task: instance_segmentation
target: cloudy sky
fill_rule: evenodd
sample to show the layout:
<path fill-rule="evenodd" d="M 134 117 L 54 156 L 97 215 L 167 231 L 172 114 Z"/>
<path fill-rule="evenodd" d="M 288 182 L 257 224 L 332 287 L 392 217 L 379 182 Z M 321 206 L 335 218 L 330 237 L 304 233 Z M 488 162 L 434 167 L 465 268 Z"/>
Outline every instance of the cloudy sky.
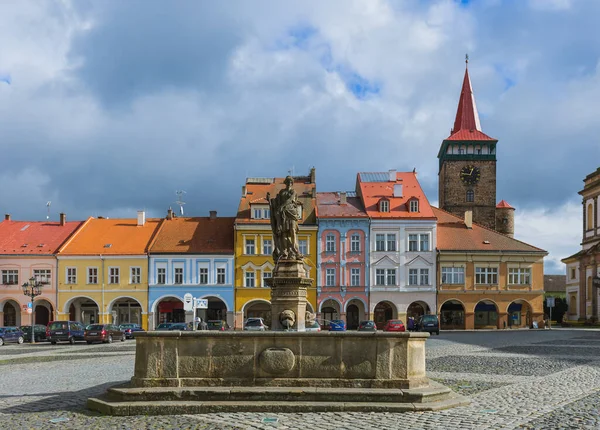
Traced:
<path fill-rule="evenodd" d="M 290 168 L 299 175 L 316 166 L 319 191 L 353 190 L 357 171 L 416 170 L 431 203 L 437 203 L 437 152 L 453 123 L 464 70 L 464 53 L 470 53 L 469 68 L 484 132 L 498 139 L 498 197 L 517 207 L 516 237 L 550 251 L 546 273 L 565 273 L 560 259 L 578 250 L 581 237 L 581 203 L 578 195 L 584 176 L 599 167 L 600 34 L 597 30 L 600 2 L 592 0 L 417 0 L 189 1 L 45 1 L 3 0 L 0 6 L 0 140 L 3 169 L 0 173 L 0 210 L 18 219 L 45 220 L 49 200 L 52 220 L 63 210 L 71 220 L 89 216 L 134 217 L 137 209 L 145 209 L 150 216 L 163 216 L 169 206 L 175 206 L 176 190 L 185 190 L 186 215 L 205 215 L 214 208 L 222 215 L 234 215 L 246 176 L 284 176 Z"/>

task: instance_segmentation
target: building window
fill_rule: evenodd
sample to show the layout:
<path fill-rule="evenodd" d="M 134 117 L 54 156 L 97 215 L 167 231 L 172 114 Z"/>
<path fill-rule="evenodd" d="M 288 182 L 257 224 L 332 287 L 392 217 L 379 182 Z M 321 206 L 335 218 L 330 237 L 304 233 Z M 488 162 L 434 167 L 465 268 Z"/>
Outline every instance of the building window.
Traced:
<path fill-rule="evenodd" d="M 576 270 L 575 268 L 571 268 L 571 279 L 576 279 Z"/>
<path fill-rule="evenodd" d="M 420 250 L 421 252 L 425 252 L 430 250 L 429 243 L 429 235 L 427 234 L 420 234 Z"/>
<path fill-rule="evenodd" d="M 177 284 L 183 284 L 183 268 L 181 267 L 177 267 L 175 268 L 174 269 L 174 283 Z"/>
<path fill-rule="evenodd" d="M 376 234 L 376 251 L 385 251 L 385 235 L 383 234 Z"/>
<path fill-rule="evenodd" d="M 509 268 L 509 276 L 508 283 L 511 284 L 530 285 L 530 279 L 531 272 L 530 268 Z"/>
<path fill-rule="evenodd" d="M 18 284 L 18 270 L 2 270 L 2 284 L 7 285 L 14 285 Z M 67 271 L 68 273 L 68 268 Z M 72 282 L 75 283 L 77 282 Z"/>
<path fill-rule="evenodd" d="M 481 155 L 482 153 L 482 149 L 479 147 L 478 146 L 475 150 L 477 155 Z"/>
<path fill-rule="evenodd" d="M 389 212 L 389 201 L 385 200 L 381 200 L 380 203 L 380 212 Z"/>
<path fill-rule="evenodd" d="M 464 154 L 465 152 L 465 151 L 464 147 L 460 147 L 462 148 L 459 148 L 458 153 L 460 154 Z"/>
<path fill-rule="evenodd" d="M 385 285 L 385 269 L 376 269 L 376 285 Z"/>
<path fill-rule="evenodd" d="M 302 239 L 298 241 L 298 245 L 300 254 L 304 256 L 308 255 L 308 242 L 306 239 Z"/>
<path fill-rule="evenodd" d="M 418 269 L 409 269 L 409 285 L 418 285 Z"/>
<path fill-rule="evenodd" d="M 353 234 L 351 237 L 351 252 L 360 252 L 360 236 L 357 234 Z"/>
<path fill-rule="evenodd" d="M 119 267 L 109 267 L 109 284 L 119 284 L 120 282 L 120 271 Z"/>
<path fill-rule="evenodd" d="M 474 202 L 474 191 L 469 189 L 466 193 L 466 201 L 469 202 Z"/>
<path fill-rule="evenodd" d="M 33 275 L 35 279 L 39 282 L 47 284 L 49 284 L 51 279 L 51 270 L 49 269 L 34 269 L 33 271 Z"/>
<path fill-rule="evenodd" d="M 200 268 L 199 271 L 199 284 L 208 284 L 208 268 Z"/>
<path fill-rule="evenodd" d="M 255 287 L 255 273 L 253 272 L 246 272 L 245 275 L 245 286 L 248 287 Z"/>
<path fill-rule="evenodd" d="M 442 284 L 464 284 L 464 267 L 442 267 L 442 278 L 441 280 Z"/>
<path fill-rule="evenodd" d="M 255 253 L 255 240 L 253 239 L 246 239 L 245 242 L 245 251 L 246 255 L 254 255 Z"/>
<path fill-rule="evenodd" d="M 335 269 L 328 269 L 330 268 L 326 269 L 326 286 L 334 286 L 335 284 Z"/>
<path fill-rule="evenodd" d="M 326 236 L 326 252 L 335 252 L 335 236 L 330 234 Z"/>
<path fill-rule="evenodd" d="M 253 212 L 253 218 L 256 219 L 269 219 L 270 217 L 270 210 L 267 208 L 254 208 L 252 214 Z"/>
<path fill-rule="evenodd" d="M 266 255 L 271 255 L 272 253 L 272 240 L 270 239 L 267 239 L 263 240 L 263 254 Z"/>
<path fill-rule="evenodd" d="M 387 273 L 386 284 L 389 286 L 395 286 L 396 284 L 396 269 L 387 269 Z"/>
<path fill-rule="evenodd" d="M 157 284 L 165 284 L 166 282 L 166 268 L 157 268 Z"/>
<path fill-rule="evenodd" d="M 476 284 L 497 284 L 498 272 L 498 268 L 482 267 L 476 267 Z"/>
<path fill-rule="evenodd" d="M 587 230 L 591 230 L 594 228 L 593 217 L 593 205 L 591 204 L 590 203 L 587 207 Z"/>
<path fill-rule="evenodd" d="M 411 200 L 410 203 L 410 212 L 418 212 L 419 210 L 419 204 L 418 200 Z"/>
<path fill-rule="evenodd" d="M 98 268 L 96 267 L 88 267 L 87 270 L 87 284 L 98 284 Z"/>
<path fill-rule="evenodd" d="M 130 270 L 131 270 L 130 283 L 133 284 L 141 284 L 141 268 L 139 267 L 131 267 Z"/>
<path fill-rule="evenodd" d="M 74 267 L 68 267 L 66 270 L 66 283 L 69 284 L 77 284 L 77 269 Z"/>
<path fill-rule="evenodd" d="M 420 269 L 420 285 L 429 285 L 429 269 Z"/>
<path fill-rule="evenodd" d="M 217 268 L 217 284 L 225 284 L 226 279 L 225 272 L 225 268 Z"/>
<path fill-rule="evenodd" d="M 359 286 L 360 284 L 360 269 L 358 268 L 352 268 L 351 271 L 351 286 Z"/>
<path fill-rule="evenodd" d="M 263 280 L 262 285 L 263 287 L 267 287 L 265 280 L 268 279 L 272 278 L 272 272 L 270 271 L 263 271 Z"/>
<path fill-rule="evenodd" d="M 394 234 L 387 234 L 387 251 L 396 251 L 396 235 Z"/>
<path fill-rule="evenodd" d="M 409 251 L 412 252 L 417 252 L 418 250 L 418 235 L 416 234 L 409 234 Z"/>

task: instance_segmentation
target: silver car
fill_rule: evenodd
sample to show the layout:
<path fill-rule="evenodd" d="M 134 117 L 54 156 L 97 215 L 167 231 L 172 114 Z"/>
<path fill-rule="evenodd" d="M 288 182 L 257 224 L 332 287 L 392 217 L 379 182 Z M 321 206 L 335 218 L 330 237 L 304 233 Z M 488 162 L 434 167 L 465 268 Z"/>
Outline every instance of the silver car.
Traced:
<path fill-rule="evenodd" d="M 244 330 L 253 331 L 264 331 L 268 330 L 269 327 L 265 324 L 263 318 L 248 318 L 245 323 L 244 326 Z"/>

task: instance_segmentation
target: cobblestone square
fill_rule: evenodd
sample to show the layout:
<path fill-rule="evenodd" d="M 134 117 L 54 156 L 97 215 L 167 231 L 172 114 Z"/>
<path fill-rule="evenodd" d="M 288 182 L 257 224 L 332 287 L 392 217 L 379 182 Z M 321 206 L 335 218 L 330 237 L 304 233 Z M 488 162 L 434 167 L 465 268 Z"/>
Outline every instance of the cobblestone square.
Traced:
<path fill-rule="evenodd" d="M 534 331 L 530 330 L 462 332 L 444 332 L 427 340 L 427 363 L 430 377 L 471 398 L 471 406 L 436 412 L 392 414 L 388 413 L 319 413 L 283 414 L 245 413 L 147 417 L 105 417 L 86 410 L 85 403 L 88 397 L 100 395 L 111 385 L 127 382 L 133 374 L 135 341 L 108 345 L 63 344 L 9 345 L 0 348 L 0 429 L 101 429 L 106 428 L 129 429 L 197 429 L 395 429 L 399 428 L 430 429 L 566 429 L 599 428 L 600 376 L 600 331 L 588 330 L 555 329 Z"/>

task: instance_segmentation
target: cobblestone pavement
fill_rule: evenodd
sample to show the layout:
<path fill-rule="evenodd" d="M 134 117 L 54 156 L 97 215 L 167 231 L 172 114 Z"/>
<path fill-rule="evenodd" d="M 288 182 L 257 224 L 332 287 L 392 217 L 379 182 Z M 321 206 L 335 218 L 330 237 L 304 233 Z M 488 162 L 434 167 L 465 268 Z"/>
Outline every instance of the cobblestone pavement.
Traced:
<path fill-rule="evenodd" d="M 555 329 L 550 331 L 446 332 L 427 340 L 427 364 L 430 377 L 471 398 L 471 405 L 444 411 L 396 414 L 388 413 L 315 413 L 281 414 L 249 413 L 143 417 L 107 417 L 85 410 L 86 398 L 100 395 L 110 386 L 128 381 L 133 373 L 135 341 L 105 345 L 7 345 L 0 348 L 0 429 L 165 429 L 169 428 L 186 429 L 376 429 L 571 429 L 600 428 L 600 330 Z"/>

